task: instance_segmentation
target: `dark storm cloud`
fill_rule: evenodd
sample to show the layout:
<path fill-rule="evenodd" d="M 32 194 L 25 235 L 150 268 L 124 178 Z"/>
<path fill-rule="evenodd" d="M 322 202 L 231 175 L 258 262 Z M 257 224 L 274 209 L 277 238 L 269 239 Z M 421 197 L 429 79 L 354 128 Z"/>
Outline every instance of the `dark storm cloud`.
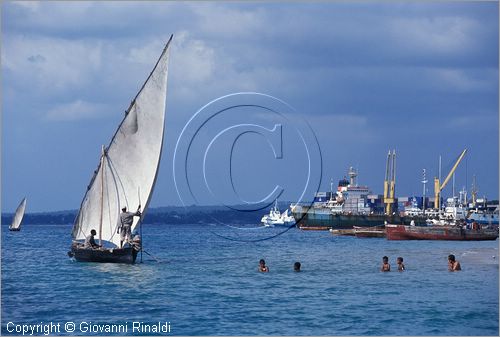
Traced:
<path fill-rule="evenodd" d="M 257 91 L 272 94 L 290 103 L 309 121 L 319 138 L 325 155 L 325 173 L 336 179 L 343 175 L 347 165 L 358 165 L 363 174 L 360 178 L 377 190 L 380 183 L 379 171 L 367 169 L 374 164 L 382 173 L 387 148 L 397 147 L 401 153 L 401 186 L 410 186 L 409 181 L 417 180 L 421 168 L 433 166 L 441 153 L 453 158 L 464 147 L 470 147 L 469 173 L 474 172 L 485 181 L 486 194 L 497 195 L 498 175 L 498 2 L 358 2 L 354 3 L 324 2 L 303 3 L 259 2 L 80 2 L 2 2 L 3 159 L 2 194 L 11 196 L 21 186 L 32 191 L 40 210 L 76 208 L 101 144 L 106 142 L 171 32 L 175 34 L 170 65 L 165 158 L 171 157 L 175 140 L 183 126 L 195 111 L 214 98 L 236 91 Z M 156 201 L 161 205 L 178 202 L 171 195 L 170 166 L 163 164 Z M 40 175 L 45 177 L 44 183 L 56 187 L 63 176 L 68 190 L 53 190 L 54 198 L 46 198 Z M 4 199 L 5 210 L 14 208 L 20 198 Z M 471 158 L 493 158 L 491 165 L 485 166 Z M 54 163 L 45 165 L 32 172 L 32 161 Z M 416 193 L 413 185 L 400 193 Z"/>

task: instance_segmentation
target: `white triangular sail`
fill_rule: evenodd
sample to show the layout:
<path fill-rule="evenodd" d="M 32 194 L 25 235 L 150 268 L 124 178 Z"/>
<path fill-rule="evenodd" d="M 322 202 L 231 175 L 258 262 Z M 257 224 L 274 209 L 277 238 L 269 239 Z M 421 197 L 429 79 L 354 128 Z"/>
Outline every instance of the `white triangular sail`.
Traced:
<path fill-rule="evenodd" d="M 15 213 L 11 224 L 8 228 L 14 230 L 20 228 L 25 211 L 26 205 L 26 196 L 21 202 L 17 208 Z"/>
<path fill-rule="evenodd" d="M 131 104 L 124 118 L 109 145 L 103 152 L 100 163 L 89 185 L 73 227 L 72 236 L 74 240 L 82 240 L 90 234 L 91 229 L 95 229 L 98 234 L 98 238 L 103 240 L 106 245 L 119 246 L 120 237 L 117 233 L 117 225 L 121 208 L 125 206 L 131 211 L 135 211 L 141 202 L 143 215 L 149 203 L 156 179 L 161 156 L 163 140 L 166 99 L 169 48 L 171 37 L 152 72 Z M 139 222 L 139 217 L 134 217 L 132 232 Z"/>

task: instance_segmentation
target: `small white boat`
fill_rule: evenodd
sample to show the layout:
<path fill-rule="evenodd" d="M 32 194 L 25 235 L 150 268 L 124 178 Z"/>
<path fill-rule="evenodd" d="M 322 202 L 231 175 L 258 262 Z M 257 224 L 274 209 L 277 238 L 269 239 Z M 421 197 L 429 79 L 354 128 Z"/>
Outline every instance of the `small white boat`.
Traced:
<path fill-rule="evenodd" d="M 261 223 L 266 227 L 283 226 L 287 226 L 294 225 L 295 221 L 294 217 L 288 214 L 288 209 L 285 210 L 285 212 L 281 213 L 277 205 L 277 201 L 276 200 L 274 207 L 270 210 L 269 214 L 264 215 L 261 220 Z"/>

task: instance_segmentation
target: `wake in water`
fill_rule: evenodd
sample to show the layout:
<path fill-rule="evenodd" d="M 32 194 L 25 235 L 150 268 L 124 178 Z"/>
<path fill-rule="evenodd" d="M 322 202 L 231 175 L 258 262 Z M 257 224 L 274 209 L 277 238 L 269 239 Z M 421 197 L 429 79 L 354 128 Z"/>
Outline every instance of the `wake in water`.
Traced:
<path fill-rule="evenodd" d="M 290 229 L 295 227 L 295 224 L 291 224 L 293 225 L 288 226 L 278 233 L 271 235 L 259 238 L 249 239 L 236 238 L 220 234 L 213 231 L 210 231 L 210 233 L 224 239 L 232 241 L 247 242 L 257 242 L 264 241 L 276 238 L 277 237 L 282 235 L 290 230 Z M 245 228 L 236 227 L 228 225 L 223 225 L 229 228 L 237 229 L 241 229 L 243 230 Z M 248 228 L 251 229 L 263 229 L 268 227 L 261 226 L 260 227 Z"/>
<path fill-rule="evenodd" d="M 476 264 L 497 264 L 498 254 L 498 248 L 474 248 L 476 249 L 471 249 L 464 252 L 461 255 L 462 260 L 469 264 L 473 263 Z"/>
<path fill-rule="evenodd" d="M 209 224 L 212 226 L 217 226 L 219 225 L 234 229 L 241 230 L 261 230 L 267 228 L 264 226 L 256 226 L 252 224 L 249 224 L 253 227 L 240 227 L 232 225 L 225 224 L 221 222 L 218 224 Z"/>

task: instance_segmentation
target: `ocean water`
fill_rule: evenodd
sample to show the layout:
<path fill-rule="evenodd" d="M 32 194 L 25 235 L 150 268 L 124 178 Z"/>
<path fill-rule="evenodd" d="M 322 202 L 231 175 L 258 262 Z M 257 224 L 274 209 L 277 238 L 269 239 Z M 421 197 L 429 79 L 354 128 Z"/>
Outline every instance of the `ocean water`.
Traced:
<path fill-rule="evenodd" d="M 70 242 L 71 225 L 26 226 L 19 232 L 10 232 L 2 225 L 2 262 L 1 315 L 2 334 L 20 334 L 11 332 L 14 326 L 60 324 L 60 330 L 51 330 L 51 335 L 105 335 L 114 333 L 81 331 L 90 326 L 97 330 L 119 324 L 129 329 L 116 334 L 135 335 L 142 333 L 132 330 L 133 323 L 141 322 L 145 325 L 168 324 L 168 335 L 499 335 L 499 285 L 498 242 L 394 241 L 331 236 L 328 232 L 302 231 L 295 228 L 271 240 L 249 243 L 228 240 L 212 233 L 247 239 L 280 233 L 280 228 L 244 229 L 204 225 L 143 225 L 144 249 L 154 256 L 143 255 L 143 262 L 133 265 L 82 263 L 72 261 L 66 255 Z M 395 262 L 397 256 L 404 256 L 407 272 L 378 272 L 383 255 L 388 255 L 393 270 L 397 269 Z M 463 272 L 447 272 L 447 256 L 454 253 L 462 265 Z M 270 269 L 269 273 L 257 273 L 258 262 L 263 257 Z M 294 261 L 301 261 L 302 273 L 293 272 Z M 67 322 L 74 323 L 75 331 L 65 332 Z M 150 331 L 141 334 L 157 335 Z"/>

